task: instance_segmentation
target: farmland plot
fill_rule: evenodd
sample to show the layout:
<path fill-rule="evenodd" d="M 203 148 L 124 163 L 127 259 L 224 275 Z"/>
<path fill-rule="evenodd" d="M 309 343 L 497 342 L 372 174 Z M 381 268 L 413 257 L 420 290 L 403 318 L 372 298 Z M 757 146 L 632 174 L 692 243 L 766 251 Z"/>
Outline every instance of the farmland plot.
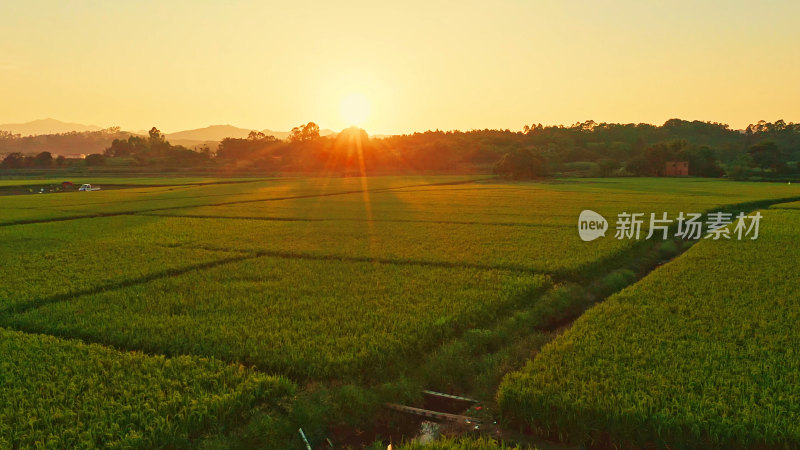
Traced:
<path fill-rule="evenodd" d="M 261 200 L 270 200 L 303 196 L 323 196 L 372 189 L 376 190 L 424 184 L 458 182 L 474 179 L 473 177 L 381 177 L 376 179 L 352 178 L 322 179 L 278 179 L 245 183 L 148 187 L 139 187 L 128 189 L 87 192 L 74 192 L 40 195 L 0 196 L 0 206 L 5 212 L 0 218 L 0 224 L 16 223 L 37 220 L 42 221 L 68 217 L 73 217 L 128 213 L 147 210 Z"/>
<path fill-rule="evenodd" d="M 136 281 L 214 263 L 232 257 L 227 253 L 171 246 L 169 240 L 161 239 L 159 245 L 153 242 L 152 233 L 165 233 L 165 225 L 153 226 L 159 219 L 143 217 L 113 217 L 59 222 L 31 224 L 0 227 L 0 252 L 3 256 L 0 266 L 0 311 L 32 307 L 38 303 Z"/>
<path fill-rule="evenodd" d="M 800 201 L 796 201 L 798 202 L 792 202 L 782 203 L 776 204 L 771 206 L 772 209 L 783 209 L 796 210 L 800 209 Z"/>
<path fill-rule="evenodd" d="M 324 261 L 260 257 L 123 288 L 48 304 L 5 320 L 8 324 L 22 329 L 71 336 L 160 353 L 213 355 L 229 360 L 255 364 L 261 369 L 303 377 L 351 377 L 376 373 L 387 373 L 418 357 L 418 353 L 461 330 L 490 322 L 516 305 L 534 301 L 550 285 L 546 277 L 492 270 L 437 268 L 384 264 Z"/>
<path fill-rule="evenodd" d="M 620 212 L 667 214 L 674 219 L 679 212 L 702 212 L 731 205 L 800 194 L 795 188 L 758 183 L 729 193 L 732 184 L 718 181 L 648 180 L 661 185 L 666 192 L 652 192 L 652 187 L 643 190 L 639 180 L 618 180 L 610 189 L 605 182 L 541 183 L 502 184 L 489 182 L 457 186 L 432 186 L 394 189 L 365 195 L 359 193 L 336 196 L 166 210 L 151 213 L 159 216 L 184 217 L 167 219 L 171 229 L 204 230 L 194 237 L 186 235 L 186 246 L 218 250 L 230 250 L 310 257 L 336 257 L 410 263 L 511 269 L 550 274 L 573 280 L 601 271 L 636 244 L 636 240 L 614 239 L 614 220 Z M 577 216 L 588 207 L 604 215 L 610 220 L 609 236 L 586 245 L 575 231 Z M 642 239 L 646 236 L 650 221 L 644 220 Z"/>
<path fill-rule="evenodd" d="M 524 369 L 507 377 L 498 394 L 505 419 L 584 442 L 607 438 L 618 443 L 669 445 L 678 447 L 797 446 L 800 441 L 800 359 L 795 349 L 800 348 L 800 295 L 797 290 L 797 262 L 791 252 L 796 243 L 800 212 L 779 209 L 763 211 L 761 234 L 757 240 L 734 241 L 702 241 L 674 262 L 661 267 L 636 284 L 586 312 L 570 330 L 550 344 Z"/>
<path fill-rule="evenodd" d="M 157 212 L 157 214 L 203 217 L 273 218 L 280 219 L 399 221 L 524 225 L 574 225 L 580 212 L 585 209 L 593 209 L 610 219 L 623 211 L 650 213 L 702 212 L 709 209 L 737 203 L 744 203 L 768 199 L 800 196 L 800 190 L 791 186 L 751 183 L 740 186 L 725 182 L 701 180 L 648 179 L 646 183 L 633 179 L 612 182 L 597 180 L 576 180 L 554 183 L 522 183 L 510 184 L 487 182 L 450 186 L 428 186 L 401 188 L 364 195 L 360 193 L 330 197 L 290 199 L 278 202 L 262 202 L 177 209 Z"/>
<path fill-rule="evenodd" d="M 184 356 L 172 358 L 117 351 L 106 347 L 32 334 L 25 334 L 0 328 L 0 392 L 0 448 L 96 448 L 100 447 L 151 448 L 158 446 L 188 447 L 191 440 L 200 435 L 241 420 L 241 415 L 257 404 L 274 404 L 293 392 L 294 386 L 285 379 L 267 376 L 239 366 L 225 364 L 217 360 Z"/>
<path fill-rule="evenodd" d="M 512 227 L 499 225 L 437 224 L 398 222 L 302 221 L 282 221 L 206 219 L 179 217 L 160 217 L 148 226 L 152 233 L 153 242 L 207 250 L 245 252 L 312 258 L 372 260 L 400 263 L 506 269 L 570 275 L 580 268 L 625 249 L 625 242 L 609 239 L 598 242 L 588 250 L 576 233 L 574 225 L 533 227 L 529 226 Z"/>

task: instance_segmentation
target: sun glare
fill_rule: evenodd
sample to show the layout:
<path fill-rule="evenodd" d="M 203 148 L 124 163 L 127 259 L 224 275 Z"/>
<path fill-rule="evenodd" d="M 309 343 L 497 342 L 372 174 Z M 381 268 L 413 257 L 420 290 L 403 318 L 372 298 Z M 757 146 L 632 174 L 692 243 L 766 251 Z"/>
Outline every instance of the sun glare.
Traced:
<path fill-rule="evenodd" d="M 349 126 L 362 126 L 368 117 L 370 112 L 370 104 L 366 97 L 358 93 L 353 93 L 343 98 L 341 105 L 341 112 L 342 118 L 346 121 Z"/>

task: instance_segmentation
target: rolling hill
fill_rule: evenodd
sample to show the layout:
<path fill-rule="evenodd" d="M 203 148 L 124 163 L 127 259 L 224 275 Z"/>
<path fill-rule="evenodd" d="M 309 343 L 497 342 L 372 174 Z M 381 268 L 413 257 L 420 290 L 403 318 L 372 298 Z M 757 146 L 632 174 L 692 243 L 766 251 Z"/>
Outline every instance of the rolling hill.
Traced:
<path fill-rule="evenodd" d="M 165 133 L 166 138 L 174 145 L 181 145 L 191 148 L 198 148 L 206 145 L 213 148 L 226 137 L 237 138 L 246 138 L 251 130 L 234 126 L 229 125 L 213 125 L 202 128 Z M 103 130 L 98 126 L 65 122 L 50 118 L 23 123 L 9 124 L 0 124 L 0 130 L 6 131 L 24 136 L 35 136 L 57 134 L 75 131 L 79 132 Z M 289 131 L 276 131 L 264 128 L 261 132 L 283 140 L 287 139 L 290 133 Z M 335 131 L 328 129 L 323 129 L 319 131 L 322 136 L 335 135 Z M 131 132 L 131 134 L 147 136 L 147 130 L 139 130 Z"/>
<path fill-rule="evenodd" d="M 214 141 L 218 142 L 227 137 L 236 138 L 246 138 L 251 130 L 230 125 L 213 125 L 207 127 L 189 130 L 180 131 L 166 134 L 167 139 L 174 143 L 181 141 L 190 141 L 205 142 Z M 276 131 L 268 129 L 259 130 L 267 135 L 272 135 L 279 139 L 287 139 L 290 133 L 289 131 Z M 322 136 L 326 136 L 336 134 L 333 130 L 327 129 L 323 129 L 319 131 Z"/>
<path fill-rule="evenodd" d="M 34 135 L 55 134 L 73 131 L 98 131 L 103 129 L 99 126 L 65 122 L 49 118 L 22 123 L 18 123 L 0 124 L 0 130 L 6 131 L 24 136 Z"/>

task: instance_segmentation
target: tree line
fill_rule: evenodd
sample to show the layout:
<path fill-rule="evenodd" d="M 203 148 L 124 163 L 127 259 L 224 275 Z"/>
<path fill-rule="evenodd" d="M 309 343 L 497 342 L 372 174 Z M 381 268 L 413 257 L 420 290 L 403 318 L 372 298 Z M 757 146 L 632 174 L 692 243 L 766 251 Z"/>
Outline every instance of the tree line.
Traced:
<path fill-rule="evenodd" d="M 528 125 L 520 133 L 507 130 L 429 131 L 372 140 L 362 129 L 346 129 L 336 136 L 320 137 L 314 122 L 293 129 L 288 141 L 283 141 L 255 132 L 245 139 L 225 139 L 220 144 L 215 157 L 219 160 L 279 170 L 326 170 L 347 172 L 408 169 L 413 170 L 439 170 L 492 169 L 501 175 L 519 179 L 542 177 L 551 174 L 575 174 L 591 176 L 663 176 L 667 161 L 686 161 L 691 176 L 742 178 L 756 173 L 763 176 L 797 173 L 800 159 L 800 124 L 761 121 L 742 131 L 733 130 L 721 123 L 672 119 L 660 126 L 645 124 L 612 124 L 589 121 L 567 126 Z"/>
<path fill-rule="evenodd" d="M 191 149 L 170 144 L 156 127 L 152 128 L 147 137 L 121 133 L 118 128 L 90 133 L 70 133 L 41 138 L 38 142 L 99 140 L 105 136 L 104 149 L 87 159 L 86 164 L 103 164 L 108 158 L 115 158 L 136 166 L 191 167 L 266 171 L 335 172 L 346 174 L 407 171 L 494 171 L 504 176 L 520 179 L 541 177 L 555 174 L 591 176 L 663 176 L 667 161 L 687 161 L 692 176 L 744 178 L 755 175 L 767 177 L 798 173 L 800 157 L 800 124 L 760 121 L 739 132 L 720 123 L 672 119 L 659 126 L 648 124 L 613 124 L 588 121 L 565 126 L 526 125 L 522 131 L 499 130 L 445 131 L 429 131 L 383 138 L 370 138 L 362 128 L 348 128 L 333 136 L 320 136 L 318 127 L 313 121 L 294 128 L 285 141 L 253 130 L 247 138 L 225 138 L 214 148 Z M 59 164 L 59 159 L 44 151 L 29 155 L 12 151 L 3 160 L 3 167 L 45 167 Z M 0 152 L 18 148 L 20 144 L 7 145 L 8 141 L 30 139 L 10 136 L 0 133 Z M 77 144 L 68 148 L 79 152 Z"/>

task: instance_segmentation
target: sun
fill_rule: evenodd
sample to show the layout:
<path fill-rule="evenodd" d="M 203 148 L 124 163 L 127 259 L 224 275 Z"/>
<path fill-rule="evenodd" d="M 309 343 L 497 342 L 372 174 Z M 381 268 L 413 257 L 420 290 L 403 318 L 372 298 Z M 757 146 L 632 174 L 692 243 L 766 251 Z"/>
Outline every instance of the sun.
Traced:
<path fill-rule="evenodd" d="M 367 98 L 363 95 L 359 93 L 352 93 L 343 98 L 341 105 L 341 112 L 342 118 L 346 121 L 349 126 L 362 126 L 368 117 L 370 112 L 370 104 Z"/>

